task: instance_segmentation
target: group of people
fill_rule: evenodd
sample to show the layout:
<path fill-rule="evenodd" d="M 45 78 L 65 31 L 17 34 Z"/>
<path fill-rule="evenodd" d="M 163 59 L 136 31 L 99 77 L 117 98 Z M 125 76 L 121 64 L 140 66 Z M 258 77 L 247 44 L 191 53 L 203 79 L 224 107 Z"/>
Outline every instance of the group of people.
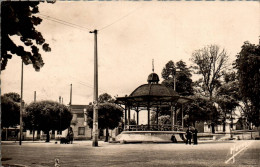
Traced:
<path fill-rule="evenodd" d="M 186 139 L 186 144 L 191 144 L 191 140 L 193 139 L 193 144 L 196 145 L 198 144 L 197 138 L 197 134 L 198 132 L 196 128 L 194 128 L 188 127 L 187 131 L 186 132 L 186 137 L 187 141 Z"/>

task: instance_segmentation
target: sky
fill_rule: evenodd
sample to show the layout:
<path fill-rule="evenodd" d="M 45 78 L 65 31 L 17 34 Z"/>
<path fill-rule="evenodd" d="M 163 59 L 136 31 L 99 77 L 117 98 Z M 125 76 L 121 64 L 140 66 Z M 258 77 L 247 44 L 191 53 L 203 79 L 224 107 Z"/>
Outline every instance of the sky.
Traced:
<path fill-rule="evenodd" d="M 230 63 L 235 60 L 236 55 L 240 50 L 245 40 L 255 44 L 259 43 L 260 27 L 259 2 L 161 2 L 157 1 L 147 2 L 116 1 L 108 2 L 89 2 L 85 1 L 73 2 L 58 1 L 54 4 L 44 3 L 39 4 L 40 14 L 50 16 L 43 18 L 42 24 L 35 28 L 41 32 L 43 36 L 50 45 L 52 52 L 41 52 L 45 64 L 40 72 L 36 72 L 31 65 L 24 66 L 23 98 L 26 103 L 34 101 L 34 90 L 37 95 L 37 100 L 51 100 L 58 101 L 60 95 L 63 99 L 64 104 L 68 104 L 70 99 L 70 84 L 72 84 L 72 104 L 88 104 L 93 101 L 94 59 L 94 35 L 88 31 L 98 29 L 98 50 L 99 94 L 108 93 L 113 96 L 123 96 L 128 95 L 140 85 L 147 83 L 147 77 L 152 71 L 152 59 L 154 59 L 155 72 L 161 77 L 161 72 L 166 63 L 171 60 L 176 61 L 182 60 L 191 65 L 190 59 L 193 51 L 200 49 L 207 45 L 216 44 L 225 49 L 230 57 Z M 21 58 L 14 56 L 8 62 L 6 70 L 1 72 L 1 93 L 15 92 L 20 93 L 21 89 Z M 51 18 L 59 19 L 86 28 L 76 28 L 55 22 Z M 12 39 L 18 43 L 17 37 L 12 35 Z"/>

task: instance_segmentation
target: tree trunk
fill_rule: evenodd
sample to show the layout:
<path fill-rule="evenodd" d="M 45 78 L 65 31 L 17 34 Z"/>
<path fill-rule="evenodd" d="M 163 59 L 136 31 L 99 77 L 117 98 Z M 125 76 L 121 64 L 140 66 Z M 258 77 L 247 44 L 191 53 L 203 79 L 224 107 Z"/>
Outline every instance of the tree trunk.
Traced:
<path fill-rule="evenodd" d="M 50 135 L 48 130 L 46 133 L 47 134 L 46 137 L 46 142 L 50 142 Z"/>
<path fill-rule="evenodd" d="M 105 143 L 106 142 L 108 142 L 109 134 L 109 130 L 107 126 L 106 131 Z"/>
<path fill-rule="evenodd" d="M 34 127 L 33 129 L 33 140 L 34 142 L 35 132 Z"/>
<path fill-rule="evenodd" d="M 223 132 L 227 131 L 226 130 L 226 127 L 225 129 L 226 125 L 225 120 L 223 123 Z"/>
<path fill-rule="evenodd" d="M 6 128 L 6 139 L 4 140 L 8 141 L 8 128 Z"/>
<path fill-rule="evenodd" d="M 212 133 L 215 133 L 215 127 L 214 123 L 211 123 Z"/>

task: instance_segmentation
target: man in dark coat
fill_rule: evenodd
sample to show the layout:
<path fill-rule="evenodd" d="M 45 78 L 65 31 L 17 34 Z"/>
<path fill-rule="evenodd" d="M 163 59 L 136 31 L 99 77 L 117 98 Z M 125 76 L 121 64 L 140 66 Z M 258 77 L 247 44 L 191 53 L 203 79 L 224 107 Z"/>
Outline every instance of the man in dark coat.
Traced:
<path fill-rule="evenodd" d="M 186 132 L 186 136 L 187 140 L 186 139 L 186 144 L 191 144 L 192 132 L 190 127 L 189 126 Z"/>
<path fill-rule="evenodd" d="M 196 128 L 194 128 L 193 133 L 193 141 L 194 145 L 197 145 L 198 144 L 197 139 L 197 134 L 198 132 Z"/>

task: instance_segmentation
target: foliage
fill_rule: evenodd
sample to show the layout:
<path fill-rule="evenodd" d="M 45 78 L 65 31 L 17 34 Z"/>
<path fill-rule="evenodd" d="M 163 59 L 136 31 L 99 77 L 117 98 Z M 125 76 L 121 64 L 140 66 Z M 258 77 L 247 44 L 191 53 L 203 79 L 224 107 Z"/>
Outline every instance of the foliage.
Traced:
<path fill-rule="evenodd" d="M 236 78 L 236 73 L 234 72 L 227 73 L 225 72 L 223 77 L 224 79 L 224 81 L 218 89 L 217 88 L 216 98 L 214 99 L 218 105 L 221 112 L 222 121 L 223 125 L 223 131 L 225 131 L 225 124 L 227 116 L 228 115 L 232 114 L 233 116 L 233 112 L 239 105 L 239 100 L 241 99 L 238 93 L 238 82 Z"/>
<path fill-rule="evenodd" d="M 21 98 L 19 94 L 14 92 L 12 92 L 4 94 L 4 96 L 9 97 L 11 99 L 15 102 L 19 103 L 21 100 Z"/>
<path fill-rule="evenodd" d="M 39 71 L 44 64 L 42 57 L 37 46 L 41 46 L 43 50 L 47 52 L 51 51 L 51 49 L 43 37 L 41 33 L 37 31 L 35 27 L 41 23 L 42 19 L 38 17 L 34 16 L 34 14 L 39 13 L 38 5 L 40 1 L 30 1 L 18 2 L 3 1 L 1 4 L 1 64 L 1 70 L 5 70 L 8 60 L 12 58 L 12 55 L 16 55 L 21 57 L 23 61 L 26 65 L 32 64 L 35 70 Z M 13 41 L 10 37 L 15 35 L 19 36 L 21 41 L 23 42 L 26 47 L 20 46 Z M 27 51 L 25 50 L 30 47 L 31 51 Z"/>
<path fill-rule="evenodd" d="M 234 64 L 236 69 L 237 69 L 239 87 L 239 91 L 242 97 L 243 97 L 243 101 L 249 104 L 250 104 L 250 114 L 252 118 L 251 120 L 252 122 L 255 126 L 259 126 L 260 124 L 260 95 L 259 97 L 260 91 L 260 45 L 255 45 L 248 42 L 245 42 L 241 50 L 239 54 L 238 52 L 237 58 Z"/>
<path fill-rule="evenodd" d="M 161 83 L 168 87 L 174 89 L 174 76 L 176 76 L 176 93 L 177 91 L 180 95 L 185 96 L 191 95 L 193 94 L 192 81 L 191 77 L 192 75 L 190 71 L 187 67 L 186 63 L 181 60 L 180 61 L 176 63 L 176 67 L 173 61 L 169 61 L 165 66 L 162 71 L 162 78 L 165 80 Z"/>
<path fill-rule="evenodd" d="M 171 122 L 170 115 L 162 115 L 158 117 L 158 124 L 160 125 L 171 124 Z"/>
<path fill-rule="evenodd" d="M 219 46 L 215 45 L 211 45 L 198 50 L 196 50 L 192 53 L 192 57 L 191 59 L 194 64 L 196 64 L 192 67 L 194 68 L 196 74 L 201 74 L 202 78 L 197 81 L 197 86 L 199 86 L 202 90 L 205 96 L 208 96 L 211 101 L 213 94 L 214 90 L 219 86 L 220 86 L 220 78 L 222 75 L 223 69 L 224 71 L 227 65 L 228 57 L 228 56 L 225 50 L 225 49 L 220 50 Z"/>
<path fill-rule="evenodd" d="M 137 125 L 137 123 L 135 119 L 130 119 L 130 125 Z"/>
<path fill-rule="evenodd" d="M 111 103 L 102 103 L 98 105 L 98 128 L 101 129 L 110 128 L 108 129 L 113 129 L 116 127 L 118 127 L 119 123 L 120 122 L 123 115 L 123 109 L 116 105 Z M 93 128 L 93 107 L 89 107 L 87 110 L 87 122 L 89 127 L 92 128 Z"/>
<path fill-rule="evenodd" d="M 50 130 L 59 130 L 61 131 L 67 129 L 70 125 L 72 119 L 72 115 L 67 106 L 64 105 L 53 101 L 41 101 L 37 102 L 34 102 L 30 104 L 26 107 L 26 114 L 24 119 L 25 127 L 26 129 L 35 130 L 40 130 L 44 131 L 48 136 Z"/>
<path fill-rule="evenodd" d="M 210 122 L 210 123 L 214 124 L 218 123 L 219 115 L 220 117 L 219 113 L 213 103 L 206 98 L 201 97 L 197 96 L 194 96 L 193 100 L 190 104 L 186 105 L 185 112 L 185 119 L 188 124 L 192 124 L 195 125 L 195 122 L 206 121 Z"/>
<path fill-rule="evenodd" d="M 115 101 L 112 97 L 112 96 L 107 93 L 102 93 L 104 94 L 99 95 L 98 100 L 99 103 L 104 103 L 108 102 L 109 103 L 113 103 Z"/>
<path fill-rule="evenodd" d="M 20 106 L 9 97 L 5 94 L 6 95 L 1 96 L 1 128 L 5 127 L 6 128 L 18 125 L 19 124 L 20 112 Z"/>

